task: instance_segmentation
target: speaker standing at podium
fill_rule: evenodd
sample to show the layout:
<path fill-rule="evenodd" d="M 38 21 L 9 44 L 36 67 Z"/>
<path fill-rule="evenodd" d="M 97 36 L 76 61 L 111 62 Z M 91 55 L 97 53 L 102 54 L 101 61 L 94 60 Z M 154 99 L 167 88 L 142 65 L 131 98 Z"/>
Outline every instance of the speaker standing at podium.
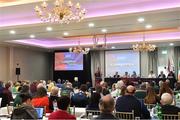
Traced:
<path fill-rule="evenodd" d="M 19 81 L 20 69 L 19 64 L 17 64 L 16 71 L 17 81 Z"/>

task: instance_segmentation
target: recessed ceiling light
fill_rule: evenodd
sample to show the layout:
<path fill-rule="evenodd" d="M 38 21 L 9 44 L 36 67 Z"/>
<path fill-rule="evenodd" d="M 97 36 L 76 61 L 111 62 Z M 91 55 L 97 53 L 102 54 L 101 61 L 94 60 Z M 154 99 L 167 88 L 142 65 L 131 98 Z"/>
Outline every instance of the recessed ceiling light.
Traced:
<path fill-rule="evenodd" d="M 63 34 L 64 36 L 68 36 L 70 34 L 68 32 L 64 32 Z"/>
<path fill-rule="evenodd" d="M 54 29 L 51 27 L 46 27 L 47 32 L 48 31 L 52 31 Z"/>
<path fill-rule="evenodd" d="M 111 49 L 115 49 L 117 47 L 113 46 L 112 45 Z"/>
<path fill-rule="evenodd" d="M 106 33 L 107 31 L 107 29 L 102 29 L 101 32 Z"/>
<path fill-rule="evenodd" d="M 10 30 L 9 33 L 12 34 L 16 34 L 16 31 L 12 30 Z"/>
<path fill-rule="evenodd" d="M 95 26 L 95 24 L 93 23 L 89 23 L 88 25 L 90 28 Z"/>
<path fill-rule="evenodd" d="M 150 24 L 148 24 L 144 27 L 147 29 L 153 28 L 152 27 L 152 25 Z"/>
<path fill-rule="evenodd" d="M 142 17 L 138 18 L 137 21 L 141 23 L 145 21 L 146 20 Z"/>
<path fill-rule="evenodd" d="M 32 34 L 28 37 L 32 38 L 35 38 L 35 35 Z"/>
<path fill-rule="evenodd" d="M 171 43 L 168 45 L 173 46 L 174 46 L 174 43 Z"/>

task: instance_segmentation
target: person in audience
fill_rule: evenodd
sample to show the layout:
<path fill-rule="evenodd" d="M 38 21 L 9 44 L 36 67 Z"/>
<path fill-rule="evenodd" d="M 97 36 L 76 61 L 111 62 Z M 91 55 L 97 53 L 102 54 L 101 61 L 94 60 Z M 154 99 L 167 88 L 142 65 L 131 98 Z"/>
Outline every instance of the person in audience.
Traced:
<path fill-rule="evenodd" d="M 92 87 L 92 83 L 90 81 L 86 81 L 86 85 L 88 90 Z"/>
<path fill-rule="evenodd" d="M 171 94 L 167 93 L 163 93 L 161 97 L 161 102 L 160 100 L 162 107 L 161 105 L 162 114 L 178 114 L 179 111 L 180 113 L 180 108 L 170 104 L 174 103 L 173 102 L 173 98 Z"/>
<path fill-rule="evenodd" d="M 125 72 L 124 76 L 122 77 L 125 78 L 129 78 L 130 77 L 128 73 L 129 72 Z"/>
<path fill-rule="evenodd" d="M 46 89 L 44 87 L 40 87 L 36 89 L 38 90 L 37 91 L 35 96 L 32 100 L 32 105 L 35 107 L 46 107 L 46 113 L 50 113 L 51 111 L 49 107 L 49 100 Z"/>
<path fill-rule="evenodd" d="M 101 100 L 101 95 L 99 93 L 95 92 L 94 91 L 91 95 L 89 103 L 86 108 L 88 110 L 99 110 L 99 105 L 98 107 L 99 103 L 100 98 Z"/>
<path fill-rule="evenodd" d="M 109 91 L 108 89 L 108 85 L 107 82 L 101 81 L 100 85 L 102 86 L 102 93 L 104 96 L 111 93 Z"/>
<path fill-rule="evenodd" d="M 78 80 L 78 77 L 74 77 L 73 88 L 76 88 L 74 87 L 79 88 L 80 86 L 80 84 Z"/>
<path fill-rule="evenodd" d="M 129 85 L 126 90 L 126 94 L 125 95 L 118 98 L 116 102 L 116 111 L 121 112 L 132 112 L 133 109 L 134 111 L 135 117 L 140 117 L 144 119 L 148 119 L 150 118 L 150 114 L 143 102 L 138 100 L 135 96 L 134 98 L 134 94 L 136 90 L 134 86 L 130 85 Z"/>
<path fill-rule="evenodd" d="M 51 89 L 51 91 L 49 99 L 49 105 L 51 112 L 52 110 L 53 112 L 54 108 L 58 107 L 56 105 L 55 107 L 53 103 L 57 103 L 57 101 L 59 97 L 58 92 L 59 94 L 59 88 L 55 86 Z"/>
<path fill-rule="evenodd" d="M 166 76 L 163 72 L 162 70 L 158 76 L 158 78 L 166 78 Z"/>
<path fill-rule="evenodd" d="M 159 85 L 158 87 L 154 81 L 153 81 L 151 82 L 150 83 L 150 87 L 152 87 L 155 91 L 156 94 L 159 94 Z"/>
<path fill-rule="evenodd" d="M 9 82 L 5 84 L 5 87 L 2 92 L 5 97 L 6 95 L 6 100 L 1 100 L 5 102 L 3 106 L 1 104 L 1 107 L 3 107 L 7 105 L 10 105 L 10 102 L 14 100 L 13 99 L 12 92 L 10 91 L 11 87 L 11 84 Z"/>
<path fill-rule="evenodd" d="M 16 107 L 20 106 L 22 104 L 22 100 L 20 96 L 21 94 L 30 93 L 30 89 L 28 85 L 23 85 L 21 88 L 20 94 L 19 92 L 14 100 L 14 102 L 13 106 Z"/>
<path fill-rule="evenodd" d="M 116 83 L 113 83 L 111 88 L 111 92 L 112 92 L 116 90 Z"/>
<path fill-rule="evenodd" d="M 166 82 L 163 82 L 162 86 L 160 87 L 159 96 L 162 97 L 160 96 L 164 93 L 168 93 L 172 95 L 173 95 L 173 91 L 172 90 L 168 85 Z"/>
<path fill-rule="evenodd" d="M 180 81 L 178 81 L 175 86 L 175 91 L 180 91 Z"/>
<path fill-rule="evenodd" d="M 101 119 L 116 119 L 116 118 L 113 114 L 113 113 L 115 106 L 115 102 L 113 98 L 109 95 L 105 95 L 107 96 L 102 97 L 102 99 L 100 99 L 99 106 L 99 108 L 101 112 L 99 116 L 95 118 L 95 120 L 98 119 L 96 120 Z"/>
<path fill-rule="evenodd" d="M 72 120 L 76 120 L 76 117 L 68 113 L 67 110 L 70 104 L 70 98 L 67 96 L 63 96 L 59 98 L 57 102 L 57 105 L 59 110 L 56 111 L 51 113 L 49 117 L 47 118 L 50 120 L 57 120 L 60 119 L 58 120 L 63 119 Z"/>
<path fill-rule="evenodd" d="M 149 104 L 155 104 L 160 101 L 160 100 L 156 94 L 154 88 L 152 87 L 148 87 L 147 92 L 147 94 L 145 98 L 144 99 L 144 103 Z"/>
<path fill-rule="evenodd" d="M 148 74 L 148 78 L 156 78 L 156 76 L 151 69 L 149 76 Z"/>
<path fill-rule="evenodd" d="M 33 81 L 30 85 L 30 92 L 32 96 L 34 96 L 37 90 L 37 81 Z"/>
<path fill-rule="evenodd" d="M 98 84 L 95 88 L 95 91 L 101 95 L 101 98 L 103 96 L 102 91 L 102 87 L 99 85 Z"/>
<path fill-rule="evenodd" d="M 49 80 L 47 86 L 47 91 L 50 92 L 51 92 L 51 90 L 55 85 L 53 81 Z"/>
<path fill-rule="evenodd" d="M 36 111 L 33 107 L 31 102 L 32 98 L 30 94 L 28 93 L 24 93 L 20 95 L 22 102 L 21 106 L 14 109 L 13 113 L 12 111 L 11 119 L 17 120 L 18 119 L 38 119 L 38 116 Z"/>
<path fill-rule="evenodd" d="M 140 89 L 136 90 L 135 94 L 133 95 L 139 99 L 143 100 L 145 97 L 147 92 L 146 87 L 146 83 L 144 82 L 140 85 Z"/>
<path fill-rule="evenodd" d="M 120 96 L 122 86 L 125 86 L 123 81 L 121 80 L 117 82 L 116 85 L 116 90 L 111 92 L 111 94 L 113 97 L 117 97 Z"/>
<path fill-rule="evenodd" d="M 86 107 L 86 106 L 88 103 L 88 98 L 86 93 L 87 89 L 87 86 L 84 84 L 82 84 L 80 88 L 80 91 L 78 93 L 74 93 L 71 98 L 72 105 L 75 105 L 77 107 Z"/>
<path fill-rule="evenodd" d="M 170 71 L 168 74 L 167 79 L 171 80 L 170 81 L 170 86 L 173 90 L 174 86 L 175 82 L 176 84 L 176 79 L 175 75 L 173 71 Z"/>
<path fill-rule="evenodd" d="M 137 75 L 135 71 L 134 70 L 131 76 L 131 78 L 137 78 Z"/>
<path fill-rule="evenodd" d="M 121 89 L 121 91 L 120 96 L 121 96 L 125 95 L 126 91 L 126 86 L 122 86 Z"/>
<path fill-rule="evenodd" d="M 115 78 L 119 78 L 120 76 L 117 71 L 113 77 Z"/>

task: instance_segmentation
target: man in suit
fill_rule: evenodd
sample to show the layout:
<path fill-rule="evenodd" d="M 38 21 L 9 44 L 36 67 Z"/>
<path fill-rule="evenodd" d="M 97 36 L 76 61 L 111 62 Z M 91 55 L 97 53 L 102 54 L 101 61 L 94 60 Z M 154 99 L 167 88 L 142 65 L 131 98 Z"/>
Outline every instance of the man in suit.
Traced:
<path fill-rule="evenodd" d="M 113 77 L 115 78 L 119 78 L 120 76 L 117 71 Z"/>
<path fill-rule="evenodd" d="M 163 72 L 162 70 L 158 76 L 158 78 L 166 78 L 166 76 Z"/>
<path fill-rule="evenodd" d="M 150 114 L 149 112 L 142 101 L 139 101 L 134 95 L 134 94 L 136 90 L 134 86 L 130 85 L 127 88 L 126 92 L 124 96 L 120 97 L 117 99 L 115 109 L 116 107 L 116 111 L 121 112 L 132 112 L 130 111 L 134 110 L 135 117 L 140 117 L 144 119 L 148 119 L 150 118 Z"/>
<path fill-rule="evenodd" d="M 102 97 L 102 100 L 101 98 L 99 104 L 99 108 L 101 112 L 101 114 L 96 118 L 94 118 L 98 120 L 99 119 L 116 119 L 114 115 L 111 113 L 114 111 L 114 107 L 115 103 L 113 98 L 109 95 L 105 95 L 107 96 Z"/>
<path fill-rule="evenodd" d="M 160 101 L 162 105 L 162 114 L 178 114 L 179 111 L 180 113 L 180 108 L 173 105 L 171 105 L 173 101 L 173 98 L 171 94 L 167 93 L 163 93 L 161 97 L 161 101 Z"/>

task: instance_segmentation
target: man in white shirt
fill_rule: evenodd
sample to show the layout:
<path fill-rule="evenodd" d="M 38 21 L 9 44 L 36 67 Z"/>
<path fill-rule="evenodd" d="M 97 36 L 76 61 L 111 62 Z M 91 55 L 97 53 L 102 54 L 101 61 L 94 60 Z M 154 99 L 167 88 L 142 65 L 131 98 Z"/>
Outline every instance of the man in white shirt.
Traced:
<path fill-rule="evenodd" d="M 148 78 L 156 78 L 156 76 L 151 69 L 149 76 L 148 74 Z"/>

